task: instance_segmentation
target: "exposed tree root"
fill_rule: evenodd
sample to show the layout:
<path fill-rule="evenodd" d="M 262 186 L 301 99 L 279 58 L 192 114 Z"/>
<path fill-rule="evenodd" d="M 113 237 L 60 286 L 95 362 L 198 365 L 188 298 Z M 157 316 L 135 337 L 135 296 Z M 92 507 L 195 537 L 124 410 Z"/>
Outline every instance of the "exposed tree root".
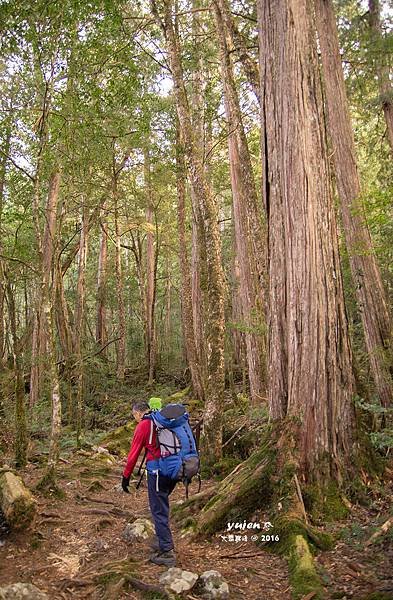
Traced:
<path fill-rule="evenodd" d="M 309 544 L 316 548 L 327 549 L 332 547 L 332 537 L 309 524 L 303 500 L 302 492 L 297 474 L 296 445 L 291 424 L 286 428 L 281 426 L 281 429 L 269 427 L 259 449 L 245 461 L 236 467 L 220 484 L 214 496 L 207 502 L 196 519 L 196 531 L 200 534 L 211 534 L 225 527 L 228 522 L 243 522 L 251 517 L 257 510 L 266 509 L 274 528 L 269 531 L 271 538 L 280 539 L 267 544 L 260 539 L 259 543 L 266 549 L 280 553 L 287 558 L 294 598 L 300 598 L 307 594 L 313 593 L 316 600 L 324 597 L 323 586 L 316 570 Z"/>
<path fill-rule="evenodd" d="M 319 576 L 317 573 L 314 562 L 307 540 L 301 535 L 295 535 L 288 540 L 289 556 L 289 571 L 290 581 L 292 588 L 292 593 L 295 600 L 301 599 L 308 594 L 314 593 L 313 600 L 321 599 L 325 597 L 325 593 Z"/>
<path fill-rule="evenodd" d="M 392 516 L 383 523 L 381 527 L 366 541 L 365 545 L 366 547 L 374 543 L 380 536 L 384 534 L 392 527 L 393 527 L 393 516 Z"/>
<path fill-rule="evenodd" d="M 130 560 L 124 560 L 107 563 L 103 566 L 100 574 L 94 574 L 91 576 L 97 583 L 106 588 L 104 596 L 106 600 L 115 600 L 121 596 L 121 592 L 123 588 L 130 586 L 135 589 L 147 592 L 153 592 L 161 598 L 170 600 L 174 597 L 165 590 L 163 586 L 147 583 L 134 577 L 134 573 L 137 563 Z"/>
<path fill-rule="evenodd" d="M 193 515 L 200 511 L 201 509 L 211 497 L 215 494 L 216 486 L 212 486 L 194 495 L 188 499 L 179 501 L 171 507 L 171 516 L 175 522 L 184 527 L 190 519 L 190 515 Z"/>
<path fill-rule="evenodd" d="M 229 521 L 242 521 L 256 509 L 268 504 L 272 496 L 272 478 L 276 463 L 274 445 L 268 432 L 261 447 L 245 461 L 237 466 L 220 484 L 215 495 L 209 500 L 200 513 L 197 519 L 197 530 L 201 533 L 213 533 L 221 528 Z"/>
<path fill-rule="evenodd" d="M 65 495 L 63 491 L 57 484 L 55 474 L 53 469 L 49 469 L 42 478 L 37 484 L 35 489 L 40 492 L 44 494 L 49 494 L 56 497 L 60 499 L 64 499 Z"/>

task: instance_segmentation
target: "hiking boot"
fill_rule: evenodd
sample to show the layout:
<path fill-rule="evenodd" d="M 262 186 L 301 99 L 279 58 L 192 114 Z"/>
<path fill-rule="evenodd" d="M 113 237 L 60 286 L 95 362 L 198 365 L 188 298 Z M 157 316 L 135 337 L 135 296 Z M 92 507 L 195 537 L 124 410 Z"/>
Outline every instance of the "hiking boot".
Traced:
<path fill-rule="evenodd" d="M 155 553 L 151 556 L 149 560 L 153 563 L 159 565 L 164 565 L 170 567 L 176 566 L 176 558 L 172 549 L 168 551 L 159 551 Z"/>
<path fill-rule="evenodd" d="M 152 551 L 153 550 L 155 552 L 159 551 L 159 540 L 156 534 L 151 539 L 149 544 Z"/>

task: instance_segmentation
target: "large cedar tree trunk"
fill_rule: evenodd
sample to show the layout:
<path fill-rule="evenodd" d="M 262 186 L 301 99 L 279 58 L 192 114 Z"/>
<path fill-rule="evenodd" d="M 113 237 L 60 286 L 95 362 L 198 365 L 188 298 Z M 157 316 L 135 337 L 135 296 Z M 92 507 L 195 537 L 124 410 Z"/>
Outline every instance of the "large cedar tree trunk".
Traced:
<path fill-rule="evenodd" d="M 258 0 L 261 62 L 262 133 L 265 141 L 263 163 L 267 168 L 265 187 L 269 224 L 270 293 L 269 398 L 270 413 L 273 419 L 294 418 L 298 424 L 298 445 L 299 475 L 308 480 L 340 480 L 349 461 L 352 433 L 351 399 L 354 392 L 351 351 L 348 333 L 338 250 L 337 231 L 330 186 L 314 25 L 312 20 L 313 8 L 309 0 L 278 0 L 274 3 Z"/>
<path fill-rule="evenodd" d="M 383 406 L 387 407 L 391 404 L 393 383 L 391 375 L 392 325 L 386 296 L 379 267 L 377 263 L 360 196 L 361 191 L 356 159 L 356 153 L 343 72 L 341 62 L 336 22 L 332 0 L 315 0 L 317 23 L 324 77 L 329 130 L 332 144 L 337 186 L 340 199 L 343 224 L 352 277 L 355 285 L 358 304 L 363 325 L 366 346 L 377 393 Z"/>

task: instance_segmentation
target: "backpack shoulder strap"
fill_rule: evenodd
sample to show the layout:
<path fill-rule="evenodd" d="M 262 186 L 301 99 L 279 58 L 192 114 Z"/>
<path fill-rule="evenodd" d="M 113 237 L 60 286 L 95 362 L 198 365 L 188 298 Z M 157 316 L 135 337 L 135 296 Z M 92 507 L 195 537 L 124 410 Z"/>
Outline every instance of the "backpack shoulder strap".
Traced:
<path fill-rule="evenodd" d="M 149 440 L 149 444 L 152 444 L 154 429 L 154 424 L 153 419 L 154 418 L 150 419 L 150 431 Z"/>

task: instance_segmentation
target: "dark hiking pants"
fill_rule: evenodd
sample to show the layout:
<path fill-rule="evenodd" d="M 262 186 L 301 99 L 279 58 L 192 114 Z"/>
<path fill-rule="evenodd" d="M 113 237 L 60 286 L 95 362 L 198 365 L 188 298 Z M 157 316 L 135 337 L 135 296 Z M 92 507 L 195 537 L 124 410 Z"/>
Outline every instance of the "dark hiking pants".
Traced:
<path fill-rule="evenodd" d="M 155 527 L 156 534 L 158 538 L 160 551 L 168 551 L 174 548 L 172 536 L 169 525 L 169 496 L 175 487 L 177 482 L 169 478 L 162 476 L 158 476 L 158 483 L 156 473 L 148 472 L 147 480 L 148 482 L 148 495 L 150 508 Z"/>

